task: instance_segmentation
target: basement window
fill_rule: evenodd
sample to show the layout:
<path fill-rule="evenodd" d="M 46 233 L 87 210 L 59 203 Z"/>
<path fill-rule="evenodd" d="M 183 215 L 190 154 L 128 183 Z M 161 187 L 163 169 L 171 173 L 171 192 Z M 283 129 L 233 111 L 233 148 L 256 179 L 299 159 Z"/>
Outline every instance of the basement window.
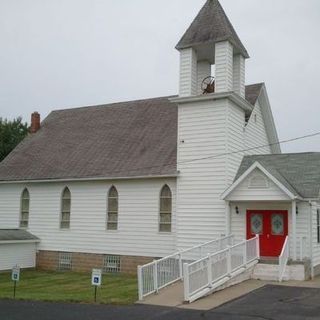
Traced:
<path fill-rule="evenodd" d="M 108 255 L 104 257 L 104 261 L 103 270 L 105 273 L 119 273 L 121 270 L 121 261 L 120 256 L 114 255 Z"/>
<path fill-rule="evenodd" d="M 65 271 L 72 270 L 72 253 L 66 252 L 60 252 L 59 255 L 59 270 L 61 271 Z"/>

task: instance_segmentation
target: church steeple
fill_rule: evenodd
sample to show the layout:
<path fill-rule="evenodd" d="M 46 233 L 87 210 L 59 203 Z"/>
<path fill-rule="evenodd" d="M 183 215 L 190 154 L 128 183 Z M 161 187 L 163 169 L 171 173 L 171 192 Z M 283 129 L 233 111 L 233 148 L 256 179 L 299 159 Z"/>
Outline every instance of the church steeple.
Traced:
<path fill-rule="evenodd" d="M 176 49 L 180 51 L 181 55 L 180 70 L 180 96 L 189 96 L 201 94 L 201 82 L 207 76 L 211 75 L 211 65 L 215 65 L 215 84 L 216 92 L 220 92 L 235 91 L 244 98 L 245 59 L 249 57 L 248 53 L 235 31 L 218 0 L 207 0 L 205 4 L 201 10 L 176 46 Z"/>

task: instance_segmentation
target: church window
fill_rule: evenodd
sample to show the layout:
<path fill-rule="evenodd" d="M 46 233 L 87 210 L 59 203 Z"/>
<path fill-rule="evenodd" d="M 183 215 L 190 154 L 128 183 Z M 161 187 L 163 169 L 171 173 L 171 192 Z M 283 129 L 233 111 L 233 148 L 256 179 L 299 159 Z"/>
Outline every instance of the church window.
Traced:
<path fill-rule="evenodd" d="M 117 230 L 118 228 L 118 193 L 117 189 L 113 186 L 112 186 L 109 191 L 108 196 L 108 202 L 107 207 L 108 205 L 107 218 L 107 230 Z"/>
<path fill-rule="evenodd" d="M 23 228 L 27 228 L 29 223 L 29 213 L 30 197 L 28 189 L 27 188 L 23 190 L 21 197 L 21 203 L 20 222 L 20 227 Z"/>
<path fill-rule="evenodd" d="M 317 209 L 317 243 L 320 243 L 320 209 Z"/>
<path fill-rule="evenodd" d="M 62 194 L 61 205 L 61 211 L 60 228 L 63 229 L 68 229 L 70 228 L 70 224 L 71 206 L 71 195 L 70 190 L 66 187 L 63 192 Z"/>
<path fill-rule="evenodd" d="M 160 195 L 160 208 L 159 227 L 159 231 L 162 232 L 171 232 L 172 214 L 172 194 L 170 189 L 168 185 L 165 185 L 162 189 Z"/>

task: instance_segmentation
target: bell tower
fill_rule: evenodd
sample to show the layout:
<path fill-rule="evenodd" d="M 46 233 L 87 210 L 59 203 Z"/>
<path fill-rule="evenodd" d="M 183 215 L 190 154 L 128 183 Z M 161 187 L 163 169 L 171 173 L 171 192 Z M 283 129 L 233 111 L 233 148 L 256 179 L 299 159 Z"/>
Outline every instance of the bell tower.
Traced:
<path fill-rule="evenodd" d="M 185 33 L 175 48 L 180 52 L 180 76 L 179 97 L 197 96 L 204 93 L 203 80 L 211 75 L 214 79 L 208 91 L 217 93 L 230 92 L 235 92 L 243 98 L 245 97 L 245 59 L 249 58 L 248 52 L 241 42 L 218 0 L 207 0 L 204 6 Z M 211 73 L 214 69 L 214 74 Z"/>
<path fill-rule="evenodd" d="M 219 236 L 223 234 L 229 233 L 225 202 L 219 197 L 232 182 L 242 159 L 243 154 L 237 151 L 243 149 L 245 145 L 245 134 L 244 129 L 246 122 L 253 110 L 253 106 L 245 98 L 245 61 L 249 56 L 226 15 L 218 0 L 207 0 L 205 4 L 175 48 L 180 52 L 180 83 L 179 96 L 170 99 L 178 105 L 177 169 L 179 173 L 177 180 L 176 223 L 177 237 L 177 248 L 186 248 Z"/>

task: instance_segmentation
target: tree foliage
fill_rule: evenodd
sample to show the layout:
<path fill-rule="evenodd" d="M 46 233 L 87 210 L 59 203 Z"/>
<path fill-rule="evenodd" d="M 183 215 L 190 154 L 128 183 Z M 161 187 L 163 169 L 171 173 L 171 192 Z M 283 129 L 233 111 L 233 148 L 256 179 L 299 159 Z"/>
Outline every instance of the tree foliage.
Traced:
<path fill-rule="evenodd" d="M 17 118 L 11 121 L 4 119 L 0 118 L 0 162 L 23 140 L 28 133 L 28 127 L 27 123 L 23 123 L 21 117 L 17 117 Z"/>

